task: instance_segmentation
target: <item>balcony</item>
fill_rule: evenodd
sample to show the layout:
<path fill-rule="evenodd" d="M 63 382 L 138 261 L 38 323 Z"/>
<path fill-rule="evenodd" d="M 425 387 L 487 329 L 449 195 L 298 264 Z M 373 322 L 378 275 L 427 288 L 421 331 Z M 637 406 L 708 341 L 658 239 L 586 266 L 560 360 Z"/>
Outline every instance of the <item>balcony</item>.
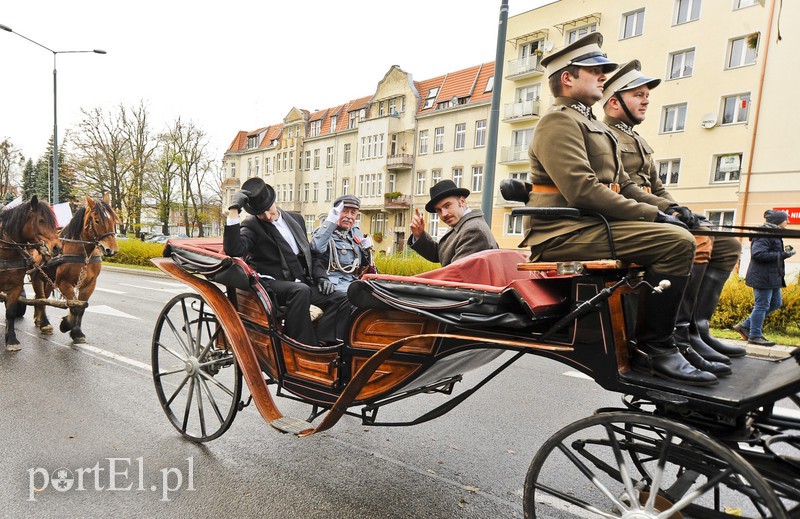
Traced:
<path fill-rule="evenodd" d="M 534 54 L 521 58 L 508 61 L 506 79 L 513 80 L 515 81 L 543 75 L 544 70 L 539 63 L 541 57 L 535 54 Z"/>
<path fill-rule="evenodd" d="M 395 170 L 410 169 L 413 164 L 413 156 L 409 154 L 398 154 L 394 155 L 389 155 L 387 159 L 387 170 Z"/>
<path fill-rule="evenodd" d="M 409 208 L 411 204 L 411 198 L 405 195 L 399 195 L 391 198 L 385 198 L 384 208 L 389 209 L 404 209 Z"/>
<path fill-rule="evenodd" d="M 517 122 L 540 118 L 540 103 L 538 99 L 536 100 L 529 100 L 513 103 L 509 103 L 504 106 L 504 122 Z"/>
<path fill-rule="evenodd" d="M 516 146 L 501 147 L 499 161 L 501 163 L 507 164 L 516 163 L 522 163 L 528 161 L 528 146 L 514 145 Z"/>

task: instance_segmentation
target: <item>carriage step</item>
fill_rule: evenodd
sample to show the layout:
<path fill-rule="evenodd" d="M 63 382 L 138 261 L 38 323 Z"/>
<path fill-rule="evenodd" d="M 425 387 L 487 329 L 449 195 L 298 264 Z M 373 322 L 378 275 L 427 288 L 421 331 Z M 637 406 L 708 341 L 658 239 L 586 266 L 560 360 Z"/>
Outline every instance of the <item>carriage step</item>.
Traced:
<path fill-rule="evenodd" d="M 298 434 L 303 431 L 313 428 L 312 424 L 304 420 L 285 416 L 272 421 L 270 425 L 279 430 L 285 433 Z"/>

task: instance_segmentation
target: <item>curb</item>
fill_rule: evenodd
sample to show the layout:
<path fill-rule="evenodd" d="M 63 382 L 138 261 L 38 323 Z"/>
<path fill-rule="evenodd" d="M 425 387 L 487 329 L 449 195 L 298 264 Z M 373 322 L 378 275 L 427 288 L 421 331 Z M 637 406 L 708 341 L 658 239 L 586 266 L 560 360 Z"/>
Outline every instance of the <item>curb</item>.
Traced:
<path fill-rule="evenodd" d="M 104 270 L 122 272 L 153 277 L 166 278 L 170 277 L 159 270 L 150 270 L 130 268 L 120 266 L 112 265 L 107 265 L 103 264 L 102 269 Z"/>

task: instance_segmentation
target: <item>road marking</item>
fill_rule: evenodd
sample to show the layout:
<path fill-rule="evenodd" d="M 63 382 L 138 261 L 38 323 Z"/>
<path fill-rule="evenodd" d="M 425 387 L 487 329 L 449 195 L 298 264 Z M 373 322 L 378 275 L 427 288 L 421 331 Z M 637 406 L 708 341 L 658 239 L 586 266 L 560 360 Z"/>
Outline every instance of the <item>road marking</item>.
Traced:
<path fill-rule="evenodd" d="M 162 281 L 153 280 L 152 283 L 160 284 L 176 288 L 185 287 L 187 286 L 183 283 L 174 282 Z"/>
<path fill-rule="evenodd" d="M 93 353 L 111 359 L 115 360 L 146 371 L 151 371 L 151 366 L 136 360 L 99 348 L 86 344 L 72 344 L 71 347 L 75 349 Z"/>
<path fill-rule="evenodd" d="M 117 317 L 122 317 L 131 319 L 140 320 L 139 318 L 134 316 L 115 309 L 109 306 L 105 305 L 91 305 L 86 307 L 86 312 L 95 313 L 99 314 L 112 316 Z"/>
<path fill-rule="evenodd" d="M 564 376 L 594 381 L 595 380 L 591 377 L 581 372 L 575 371 L 568 371 L 563 373 Z"/>
<path fill-rule="evenodd" d="M 172 288 L 152 287 L 130 284 L 125 283 L 121 283 L 118 285 L 134 288 L 154 291 L 158 292 L 162 292 L 171 293 L 177 294 L 186 292 L 188 287 L 184 286 L 181 288 Z"/>
<path fill-rule="evenodd" d="M 96 291 L 109 293 L 114 294 L 126 294 L 126 292 L 124 291 L 120 291 L 106 288 L 98 287 L 96 285 L 95 289 Z"/>

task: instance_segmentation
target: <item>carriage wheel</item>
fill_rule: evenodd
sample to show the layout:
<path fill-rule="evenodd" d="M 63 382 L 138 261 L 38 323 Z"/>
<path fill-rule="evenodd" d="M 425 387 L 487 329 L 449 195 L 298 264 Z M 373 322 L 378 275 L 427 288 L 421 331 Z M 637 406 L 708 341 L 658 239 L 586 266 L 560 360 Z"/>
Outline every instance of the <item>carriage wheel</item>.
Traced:
<path fill-rule="evenodd" d="M 161 406 L 174 427 L 190 440 L 202 442 L 214 439 L 223 434 L 231 425 L 241 402 L 242 376 L 223 330 L 209 306 L 198 295 L 186 293 L 177 296 L 168 302 L 158 317 L 152 343 L 152 369 L 156 392 Z"/>
<path fill-rule="evenodd" d="M 786 518 L 786 512 L 767 482 L 755 469 L 738 454 L 707 436 L 678 423 L 656 416 L 626 412 L 613 412 L 595 415 L 568 425 L 545 442 L 532 461 L 526 477 L 524 493 L 525 518 L 546 517 L 607 517 L 645 519 L 659 517 L 680 518 L 716 518 L 728 516 Z"/>

